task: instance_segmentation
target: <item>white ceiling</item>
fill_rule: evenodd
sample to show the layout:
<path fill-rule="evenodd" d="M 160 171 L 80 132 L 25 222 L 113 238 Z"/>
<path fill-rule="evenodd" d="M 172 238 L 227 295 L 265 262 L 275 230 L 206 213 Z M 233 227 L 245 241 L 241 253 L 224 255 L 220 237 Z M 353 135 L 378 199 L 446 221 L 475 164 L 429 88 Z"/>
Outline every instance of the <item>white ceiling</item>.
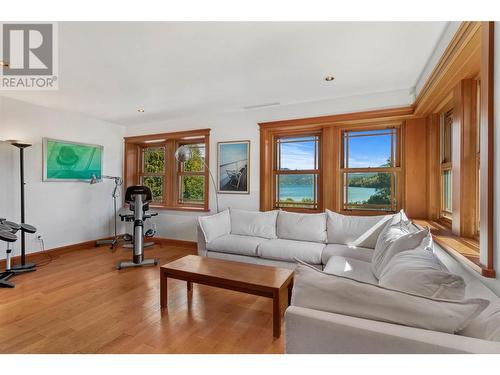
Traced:
<path fill-rule="evenodd" d="M 246 106 L 277 102 L 284 104 L 297 103 L 404 89 L 413 89 L 446 26 L 447 22 L 392 22 L 370 23 L 361 22 L 297 23 L 245 23 L 201 22 L 193 23 L 171 22 L 67 22 L 59 24 L 59 90 L 36 92 L 6 92 L 2 94 L 13 98 L 56 109 L 80 112 L 90 116 L 125 125 L 131 125 L 188 116 L 195 114 L 242 110 Z M 336 76 L 333 82 L 323 81 L 326 75 Z M 142 114 L 137 112 L 137 107 L 144 107 L 146 112 Z"/>

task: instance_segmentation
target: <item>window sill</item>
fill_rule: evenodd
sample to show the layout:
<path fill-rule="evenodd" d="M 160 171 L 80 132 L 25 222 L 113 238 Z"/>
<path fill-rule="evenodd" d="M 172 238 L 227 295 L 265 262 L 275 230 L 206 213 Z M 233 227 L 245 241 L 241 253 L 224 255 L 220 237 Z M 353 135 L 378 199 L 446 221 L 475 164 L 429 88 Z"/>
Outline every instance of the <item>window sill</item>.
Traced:
<path fill-rule="evenodd" d="M 160 205 L 151 204 L 149 205 L 150 209 L 159 210 L 178 211 L 199 212 L 210 212 L 211 210 L 204 207 L 172 207 Z M 129 207 L 128 203 L 123 205 L 124 209 Z"/>
<path fill-rule="evenodd" d="M 208 209 L 204 207 L 174 207 L 159 205 L 150 204 L 150 208 L 158 210 L 179 211 L 200 212 L 210 212 L 210 209 Z"/>
<path fill-rule="evenodd" d="M 460 237 L 453 234 L 450 227 L 443 222 L 428 220 L 414 220 L 414 223 L 421 227 L 429 227 L 433 236 L 435 242 L 452 256 L 461 262 L 466 264 L 483 276 L 491 278 L 495 278 L 496 274 L 495 270 L 486 267 L 480 263 L 479 252 L 479 241 L 474 238 L 470 238 Z"/>
<path fill-rule="evenodd" d="M 362 210 L 358 209 L 343 209 L 338 212 L 344 215 L 365 216 L 373 216 L 388 215 L 392 215 L 398 212 L 396 211 L 379 210 L 373 209 L 366 209 Z"/>

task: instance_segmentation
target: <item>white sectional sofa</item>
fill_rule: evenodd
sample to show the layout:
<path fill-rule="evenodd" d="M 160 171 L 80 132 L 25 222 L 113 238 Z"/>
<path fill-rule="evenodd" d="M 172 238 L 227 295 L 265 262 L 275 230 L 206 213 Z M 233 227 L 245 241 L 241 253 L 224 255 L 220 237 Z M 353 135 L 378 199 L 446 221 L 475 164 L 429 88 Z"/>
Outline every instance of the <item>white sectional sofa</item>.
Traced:
<path fill-rule="evenodd" d="M 500 299 L 471 272 L 441 249 L 433 245 L 430 234 L 411 224 L 404 214 L 360 217 L 340 215 L 332 212 L 317 214 L 300 214 L 281 211 L 253 212 L 231 209 L 212 216 L 199 217 L 198 255 L 281 267 L 296 268 L 299 261 L 306 262 L 317 270 L 312 272 L 298 265 L 291 306 L 286 310 L 286 353 L 500 353 Z M 417 300 L 408 302 L 407 298 Z"/>
<path fill-rule="evenodd" d="M 232 209 L 210 216 L 199 217 L 198 230 L 198 255 L 216 258 L 229 259 L 252 263 L 292 268 L 296 265 L 295 259 L 300 259 L 322 270 L 332 256 L 350 256 L 357 259 L 364 260 L 371 256 L 377 237 L 385 224 L 393 215 L 359 217 L 360 225 L 348 224 L 341 227 L 327 213 L 311 214 L 303 214 L 280 211 L 258 212 Z"/>

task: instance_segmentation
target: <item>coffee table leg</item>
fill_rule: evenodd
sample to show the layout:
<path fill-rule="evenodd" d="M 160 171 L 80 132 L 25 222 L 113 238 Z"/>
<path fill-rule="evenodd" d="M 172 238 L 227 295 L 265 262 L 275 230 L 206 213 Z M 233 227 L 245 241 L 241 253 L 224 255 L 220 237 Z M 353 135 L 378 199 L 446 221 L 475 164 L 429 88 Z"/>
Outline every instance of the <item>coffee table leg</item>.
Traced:
<path fill-rule="evenodd" d="M 191 281 L 187 281 L 187 290 L 188 292 L 192 292 L 193 288 L 192 282 Z"/>
<path fill-rule="evenodd" d="M 160 277 L 160 296 L 161 306 L 162 308 L 167 307 L 168 303 L 167 284 L 167 275 L 161 272 Z"/>

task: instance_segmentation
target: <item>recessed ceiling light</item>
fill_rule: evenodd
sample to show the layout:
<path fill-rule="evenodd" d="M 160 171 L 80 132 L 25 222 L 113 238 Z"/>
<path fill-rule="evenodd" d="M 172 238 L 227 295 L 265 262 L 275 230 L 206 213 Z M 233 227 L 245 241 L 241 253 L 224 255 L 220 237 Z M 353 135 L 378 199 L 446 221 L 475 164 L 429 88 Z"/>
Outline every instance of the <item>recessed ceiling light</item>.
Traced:
<path fill-rule="evenodd" d="M 329 75 L 330 76 L 326 76 L 325 79 L 324 77 L 325 81 L 333 81 L 335 78 L 334 77 Z"/>
<path fill-rule="evenodd" d="M 5 67 L 9 67 L 9 63 L 5 61 L 1 60 L 0 61 L 0 66 Z"/>
<path fill-rule="evenodd" d="M 136 110 L 140 113 L 144 113 L 145 112 L 144 108 L 139 108 Z"/>

